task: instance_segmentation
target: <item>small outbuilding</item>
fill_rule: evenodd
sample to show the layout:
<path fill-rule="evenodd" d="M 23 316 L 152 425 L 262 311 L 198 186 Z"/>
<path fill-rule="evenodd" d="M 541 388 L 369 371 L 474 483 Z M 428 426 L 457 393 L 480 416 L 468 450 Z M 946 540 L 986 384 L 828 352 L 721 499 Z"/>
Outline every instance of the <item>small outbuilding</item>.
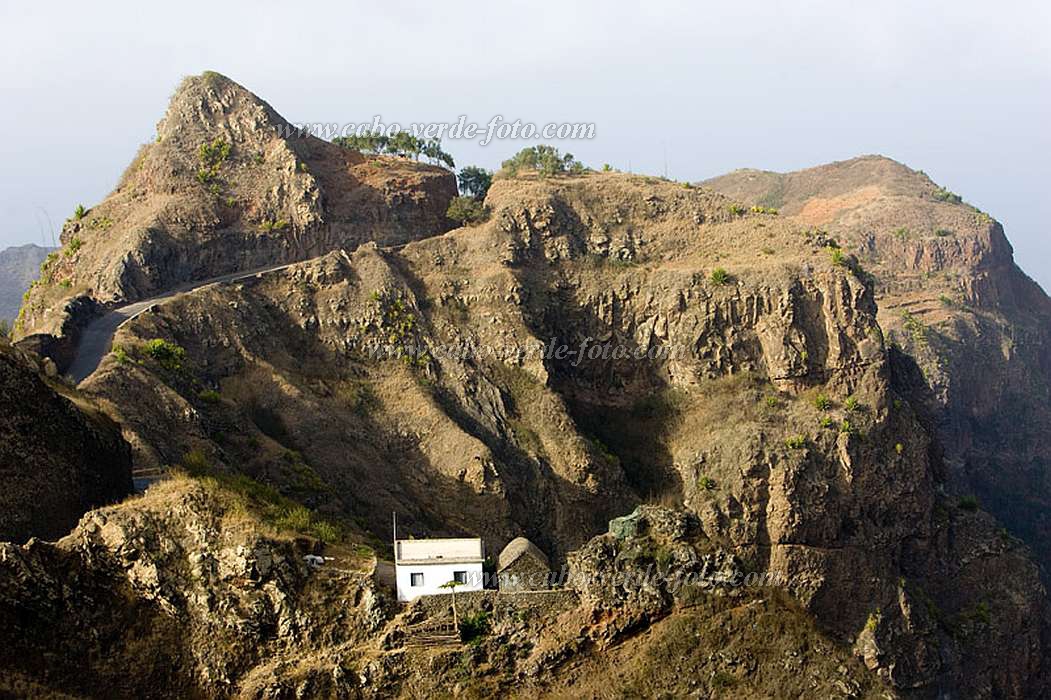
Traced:
<path fill-rule="evenodd" d="M 550 565 L 547 556 L 526 537 L 518 537 L 510 542 L 499 554 L 497 571 L 500 590 L 506 592 L 541 590 L 549 588 L 550 580 Z"/>

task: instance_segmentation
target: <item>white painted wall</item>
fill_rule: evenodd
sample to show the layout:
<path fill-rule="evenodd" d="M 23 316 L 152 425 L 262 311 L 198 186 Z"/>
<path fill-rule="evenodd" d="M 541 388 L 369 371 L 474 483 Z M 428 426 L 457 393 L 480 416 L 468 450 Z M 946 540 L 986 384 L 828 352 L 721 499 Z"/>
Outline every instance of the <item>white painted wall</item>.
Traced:
<path fill-rule="evenodd" d="M 467 571 L 467 583 L 456 587 L 456 592 L 478 591 L 483 589 L 484 579 L 483 566 L 482 562 L 469 562 L 465 563 L 412 563 L 396 565 L 396 581 L 398 600 L 404 603 L 422 595 L 450 594 L 450 589 L 441 589 L 441 586 L 453 580 L 455 571 Z M 411 573 L 423 573 L 423 585 L 416 587 L 411 586 Z"/>

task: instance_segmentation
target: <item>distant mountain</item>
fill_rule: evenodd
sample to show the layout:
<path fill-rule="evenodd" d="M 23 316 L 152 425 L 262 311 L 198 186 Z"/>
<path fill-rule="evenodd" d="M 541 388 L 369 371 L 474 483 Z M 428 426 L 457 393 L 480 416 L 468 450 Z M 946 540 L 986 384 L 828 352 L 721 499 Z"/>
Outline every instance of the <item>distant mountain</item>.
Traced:
<path fill-rule="evenodd" d="M 16 318 L 24 294 L 32 282 L 38 277 L 41 264 L 52 249 L 31 244 L 10 247 L 0 251 L 0 319 L 12 321 Z"/>

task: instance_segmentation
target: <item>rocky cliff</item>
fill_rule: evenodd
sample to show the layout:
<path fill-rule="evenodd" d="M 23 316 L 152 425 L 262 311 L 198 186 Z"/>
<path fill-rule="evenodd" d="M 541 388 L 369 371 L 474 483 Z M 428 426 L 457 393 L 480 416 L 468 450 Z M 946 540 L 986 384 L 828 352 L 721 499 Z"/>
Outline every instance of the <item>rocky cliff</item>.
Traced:
<path fill-rule="evenodd" d="M 66 534 L 86 511 L 119 500 L 131 492 L 131 458 L 129 446 L 121 436 L 120 428 L 86 398 L 57 379 L 54 364 L 11 347 L 6 340 L 0 339 L 0 484 L 0 541 L 23 542 L 31 537 L 54 539 Z"/>
<path fill-rule="evenodd" d="M 923 173 L 882 157 L 866 157 L 787 174 L 744 170 L 714 180 L 707 184 L 742 201 L 781 208 L 782 215 L 838 238 L 873 273 L 881 326 L 892 341 L 915 359 L 924 377 L 925 405 L 937 427 L 953 490 L 962 495 L 975 497 L 1033 549 L 1045 571 L 1051 569 L 1051 483 L 1047 478 L 1051 457 L 1051 355 L 1051 299 L 1015 265 L 1010 245 L 999 222 L 964 202 L 960 196 L 935 184 Z"/>
<path fill-rule="evenodd" d="M 496 182 L 488 197 L 491 221 L 389 252 L 366 246 L 352 254 L 336 253 L 243 283 L 200 290 L 157 308 L 124 327 L 115 339 L 119 349 L 84 386 L 122 418 L 142 465 L 178 464 L 189 453 L 202 452 L 226 470 L 249 474 L 314 507 L 360 523 L 382 539 L 391 508 L 403 513 L 407 530 L 423 534 L 478 532 L 494 550 L 523 532 L 560 559 L 638 501 L 659 501 L 692 511 L 710 540 L 723 543 L 750 569 L 772 575 L 842 644 L 851 645 L 890 687 L 923 694 L 956 689 L 978 696 L 1023 695 L 1045 683 L 1046 594 L 1024 548 L 968 502 L 942 496 L 946 471 L 908 355 L 885 346 L 870 278 L 829 236 L 767 212 L 745 213 L 712 191 L 614 173 L 543 181 L 528 177 Z M 157 346 L 181 348 L 177 366 L 157 357 Z"/>
<path fill-rule="evenodd" d="M 927 181 L 915 196 L 913 175 L 886 189 L 893 204 L 919 201 L 913 217 L 883 238 L 857 239 L 851 227 L 877 196 L 847 188 L 793 209 L 793 184 L 772 199 L 618 173 L 502 177 L 488 190 L 486 222 L 442 233 L 449 174 L 394 158 L 368 161 L 320 142 L 275 138 L 273 110 L 221 77 L 206 74 L 180 88 L 154 143 L 111 198 L 67 227 L 69 235 L 97 231 L 96 245 L 134 235 L 135 225 L 117 226 L 119 201 L 162 222 L 113 259 L 84 238 L 62 264 L 99 302 L 137 298 L 237 266 L 317 255 L 284 269 L 196 289 L 150 308 L 116 331 L 112 351 L 80 388 L 121 423 L 136 466 L 188 473 L 136 500 L 90 515 L 59 544 L 0 549 L 0 614 L 14 620 L 9 665 L 16 683 L 80 695 L 106 686 L 132 696 L 146 687 L 173 687 L 188 695 L 430 694 L 435 692 L 605 695 L 612 681 L 624 692 L 803 694 L 998 697 L 1038 697 L 1048 692 L 1051 629 L 1047 595 L 1028 550 L 961 488 L 959 451 L 946 428 L 946 406 L 965 393 L 951 364 L 931 365 L 937 346 L 933 323 L 885 306 L 918 294 L 949 265 L 967 301 L 938 306 L 978 325 L 1033 290 L 1011 274 L 1008 249 L 999 228 Z M 404 644 L 428 613 L 415 607 L 395 617 L 362 566 L 360 545 L 388 541 L 392 509 L 407 535 L 478 534 L 491 552 L 523 534 L 579 576 L 534 618 L 529 605 L 475 600 L 493 625 L 457 654 L 412 652 Z M 35 330 L 62 334 L 74 316 L 64 298 L 34 297 L 23 318 Z M 321 585 L 300 562 L 320 538 L 336 548 L 335 583 Z M 153 686 L 115 677 L 144 649 Z M 383 178 L 412 172 L 376 200 L 366 173 Z M 702 578 L 702 590 L 685 593 L 667 584 L 680 573 Z M 46 670 L 50 647 L 62 648 L 69 664 Z M 150 624 L 131 629 L 118 599 Z M 1029 345 L 1003 345 L 1007 366 Z M 657 580 L 610 579 L 650 569 Z M 738 582 L 750 573 L 764 583 L 753 591 Z M 606 522 L 648 503 L 611 530 Z M 862 161 L 900 175 L 900 166 Z M 156 660 L 169 647 L 177 663 Z"/>
<path fill-rule="evenodd" d="M 748 586 L 733 558 L 712 545 L 691 517 L 661 509 L 643 510 L 644 533 L 595 538 L 575 563 L 582 580 L 626 573 L 627 585 L 616 593 L 593 589 L 513 595 L 490 593 L 458 595 L 461 615 L 473 622 L 468 646 L 423 647 L 413 644 L 413 628 L 423 619 L 444 619 L 448 600 L 423 600 L 401 612 L 373 575 L 375 560 L 365 547 L 328 547 L 324 566 L 312 569 L 304 559 L 311 542 L 263 521 L 254 503 L 212 482 L 178 477 L 127 503 L 90 513 L 70 535 L 56 543 L 0 544 L 0 693 L 18 696 L 81 697 L 105 692 L 107 697 L 413 697 L 450 693 L 467 697 L 576 695 L 647 694 L 656 686 L 672 694 L 733 692 L 736 697 L 765 697 L 784 692 L 840 697 L 882 697 L 883 688 L 847 650 L 819 630 L 794 603 L 772 589 Z M 681 585 L 649 591 L 654 566 Z"/>
<path fill-rule="evenodd" d="M 37 333 L 62 334 L 76 309 L 68 303 L 82 295 L 107 305 L 147 298 L 185 283 L 209 279 L 223 274 L 303 259 L 373 240 L 388 246 L 439 233 L 451 226 L 444 214 L 456 190 L 455 176 L 447 170 L 393 157 L 367 157 L 294 130 L 273 108 L 241 86 L 214 72 L 187 78 L 176 91 L 152 143 L 144 144 L 112 193 L 96 206 L 75 212 L 62 229 L 63 252 L 49 263 L 24 304 L 16 330 L 19 336 Z"/>

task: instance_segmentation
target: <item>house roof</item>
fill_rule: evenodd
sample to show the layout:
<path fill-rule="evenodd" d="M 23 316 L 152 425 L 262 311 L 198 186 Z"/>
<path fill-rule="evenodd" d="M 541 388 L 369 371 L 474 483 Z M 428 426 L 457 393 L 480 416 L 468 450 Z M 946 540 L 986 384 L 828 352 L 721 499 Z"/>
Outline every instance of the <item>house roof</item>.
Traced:
<path fill-rule="evenodd" d="M 445 538 L 443 539 L 421 539 L 397 540 L 395 548 L 395 556 L 397 564 L 408 564 L 467 563 L 480 562 L 484 561 L 484 551 L 481 538 Z"/>
<path fill-rule="evenodd" d="M 498 559 L 498 571 L 504 570 L 524 555 L 528 553 L 532 557 L 546 567 L 549 567 L 549 561 L 546 555 L 530 541 L 524 537 L 518 537 L 511 541 L 501 552 Z"/>

